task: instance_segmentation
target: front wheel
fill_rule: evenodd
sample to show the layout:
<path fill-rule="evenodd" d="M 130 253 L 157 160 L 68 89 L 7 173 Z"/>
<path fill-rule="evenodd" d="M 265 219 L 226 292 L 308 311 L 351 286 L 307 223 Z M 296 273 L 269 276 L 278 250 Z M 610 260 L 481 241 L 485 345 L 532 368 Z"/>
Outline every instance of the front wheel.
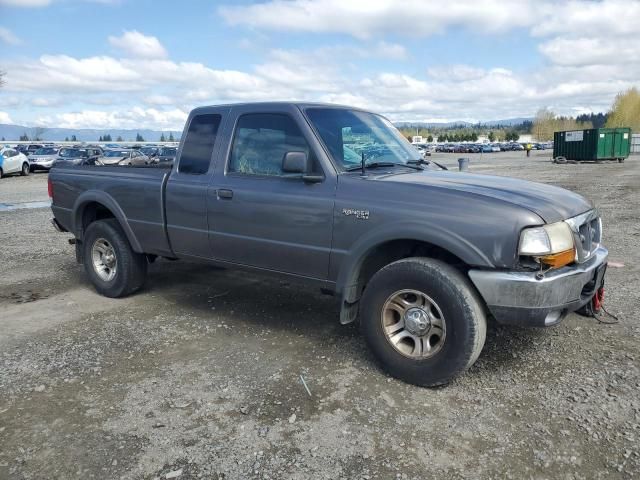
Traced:
<path fill-rule="evenodd" d="M 147 268 L 147 261 L 145 255 L 134 252 L 123 230 L 115 219 L 107 219 L 91 223 L 87 229 L 82 243 L 83 247 L 83 263 L 87 274 L 98 293 L 113 298 L 122 297 L 130 294 L 142 287 L 146 276 Z"/>
<path fill-rule="evenodd" d="M 375 274 L 367 286 L 361 301 L 361 329 L 367 343 L 385 370 L 399 379 L 421 386 L 435 386 L 447 383 L 470 367 L 477 359 L 485 342 L 486 332 L 486 319 L 482 302 L 474 288 L 465 276 L 444 262 L 427 258 L 408 258 L 388 265 Z"/>
<path fill-rule="evenodd" d="M 30 167 L 28 163 L 24 162 L 22 166 L 21 173 L 22 176 L 26 176 L 29 175 L 30 171 Z"/>

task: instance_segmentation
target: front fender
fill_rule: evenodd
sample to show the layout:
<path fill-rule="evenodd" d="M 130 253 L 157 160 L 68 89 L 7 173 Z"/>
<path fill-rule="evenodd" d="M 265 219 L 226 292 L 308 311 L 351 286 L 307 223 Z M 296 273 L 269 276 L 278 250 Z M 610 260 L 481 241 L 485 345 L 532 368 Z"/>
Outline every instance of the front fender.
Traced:
<path fill-rule="evenodd" d="M 439 225 L 421 221 L 420 223 L 409 221 L 405 222 L 396 222 L 384 225 L 367 233 L 357 240 L 344 256 L 343 264 L 339 270 L 336 282 L 336 291 L 341 292 L 344 300 L 354 302 L 357 298 L 356 288 L 358 275 L 361 265 L 371 251 L 381 245 L 390 241 L 403 240 L 411 240 L 425 242 L 443 249 L 458 257 L 467 264 L 478 267 L 493 268 L 493 264 L 487 255 L 466 239 L 455 233 Z"/>
<path fill-rule="evenodd" d="M 72 226 L 72 230 L 75 235 L 81 242 L 84 234 L 82 226 L 82 218 L 85 207 L 91 203 L 99 203 L 110 211 L 117 220 L 125 233 L 133 250 L 138 253 L 144 253 L 138 240 L 131 228 L 124 212 L 115 200 L 107 192 L 96 190 L 87 190 L 80 195 L 76 200 L 73 207 Z"/>

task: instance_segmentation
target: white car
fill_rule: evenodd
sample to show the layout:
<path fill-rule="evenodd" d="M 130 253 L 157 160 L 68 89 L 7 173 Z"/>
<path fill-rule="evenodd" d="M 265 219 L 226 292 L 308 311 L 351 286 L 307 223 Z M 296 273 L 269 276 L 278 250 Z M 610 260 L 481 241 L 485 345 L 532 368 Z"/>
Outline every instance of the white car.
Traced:
<path fill-rule="evenodd" d="M 14 173 L 19 173 L 24 176 L 28 175 L 30 171 L 30 163 L 27 156 L 13 148 L 7 147 L 0 149 L 0 178 L 6 175 Z"/>

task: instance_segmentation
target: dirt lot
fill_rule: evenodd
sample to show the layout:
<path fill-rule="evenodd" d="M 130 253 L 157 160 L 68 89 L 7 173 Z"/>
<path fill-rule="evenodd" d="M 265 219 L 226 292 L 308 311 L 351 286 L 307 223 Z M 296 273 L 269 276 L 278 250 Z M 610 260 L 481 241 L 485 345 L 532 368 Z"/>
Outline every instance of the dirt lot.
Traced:
<path fill-rule="evenodd" d="M 153 263 L 144 291 L 120 301 L 100 297 L 90 288 L 65 236 L 50 228 L 48 208 L 2 211 L 2 203 L 46 201 L 46 174 L 0 179 L 0 478 L 226 478 L 363 478 L 544 478 L 583 479 L 640 477 L 640 325 L 636 309 L 640 304 L 640 157 L 631 158 L 624 164 L 551 165 L 548 152 L 537 152 L 528 160 L 521 152 L 471 156 L 471 171 L 515 176 L 564 186 L 587 196 L 601 208 L 610 260 L 625 265 L 608 269 L 607 307 L 621 322 L 610 326 L 572 314 L 556 328 L 529 330 L 490 326 L 485 348 L 474 368 L 448 387 L 429 390 L 415 387 L 388 377 L 378 369 L 354 327 L 338 324 L 338 301 L 313 290 L 277 280 L 178 262 Z M 433 158 L 453 166 L 458 155 L 438 154 Z M 307 394 L 299 376 L 303 376 L 312 395 Z"/>

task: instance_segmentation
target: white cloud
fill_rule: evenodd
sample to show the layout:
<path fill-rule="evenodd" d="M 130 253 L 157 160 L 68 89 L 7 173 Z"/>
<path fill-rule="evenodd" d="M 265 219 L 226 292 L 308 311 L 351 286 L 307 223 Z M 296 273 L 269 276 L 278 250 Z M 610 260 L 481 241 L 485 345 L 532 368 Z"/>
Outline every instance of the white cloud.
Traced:
<path fill-rule="evenodd" d="M 10 116 L 7 112 L 0 111 L 0 124 L 12 124 L 13 122 Z"/>
<path fill-rule="evenodd" d="M 620 35 L 636 35 L 640 16 L 640 2 L 633 0 L 604 0 L 598 1 L 573 0 L 561 2 L 554 2 L 544 1 L 537 3 L 537 18 L 541 20 L 532 23 L 532 33 L 537 36 L 561 35 L 582 36 L 600 36 L 614 37 Z"/>
<path fill-rule="evenodd" d="M 0 107 L 15 107 L 19 106 L 22 102 L 20 98 L 16 96 L 12 96 L 0 95 Z"/>
<path fill-rule="evenodd" d="M 23 8 L 37 8 L 49 6 L 53 3 L 53 0 L 0 0 L 0 6 L 14 7 Z M 85 2 L 94 3 L 98 3 L 108 5 L 113 5 L 121 3 L 122 0 L 80 0 Z"/>
<path fill-rule="evenodd" d="M 142 59 L 117 59 L 110 57 L 75 58 L 63 55 L 42 57 L 37 61 L 17 63 L 8 72 L 6 90 L 16 107 L 18 102 L 40 106 L 78 104 L 79 111 L 50 115 L 39 120 L 46 126 L 65 125 L 74 128 L 88 127 L 157 128 L 179 129 L 187 111 L 197 105 L 240 101 L 297 100 L 326 101 L 363 107 L 389 115 L 394 120 L 485 120 L 531 115 L 543 104 L 565 114 L 574 113 L 576 107 L 606 110 L 616 93 L 636 83 L 640 69 L 625 72 L 630 68 L 603 68 L 554 65 L 530 74 L 520 74 L 504 68 L 483 69 L 466 65 L 434 66 L 428 69 L 424 76 L 382 71 L 364 76 L 341 61 L 335 61 L 337 55 L 346 54 L 347 50 L 326 48 L 315 51 L 272 50 L 266 60 L 247 71 L 214 69 L 200 63 Z M 103 105 L 104 109 L 81 108 L 88 104 Z"/>
<path fill-rule="evenodd" d="M 85 110 L 74 112 L 69 112 L 39 117 L 34 123 L 42 126 L 51 127 L 76 129 L 85 128 L 105 128 L 132 129 L 150 127 L 168 130 L 182 130 L 189 112 L 177 108 L 165 110 L 159 110 L 152 108 L 145 109 L 140 107 L 115 111 Z"/>
<path fill-rule="evenodd" d="M 229 24 L 276 30 L 335 33 L 344 33 L 359 38 L 369 38 L 386 33 L 414 36 L 425 36 L 440 33 L 450 26 L 464 26 L 479 32 L 499 32 L 535 24 L 537 5 L 531 0 L 512 0 L 508 2 L 496 0 L 459 0 L 455 2 L 440 0 L 407 0 L 399 4 L 394 0 L 372 0 L 365 2 L 350 2 L 342 0 L 272 0 L 267 2 L 247 5 L 221 6 L 218 11 Z"/>
<path fill-rule="evenodd" d="M 379 41 L 372 53 L 373 56 L 398 60 L 402 60 L 407 58 L 407 52 L 404 46 L 399 44 L 384 42 L 386 41 Z"/>
<path fill-rule="evenodd" d="M 149 95 L 151 96 L 144 97 L 143 100 L 146 104 L 151 105 L 173 105 L 176 99 L 166 95 Z"/>
<path fill-rule="evenodd" d="M 13 7 L 22 7 L 33 8 L 46 6 L 50 4 L 52 0 L 0 0 L 0 5 L 8 6 Z"/>
<path fill-rule="evenodd" d="M 390 0 L 371 0 L 366 3 L 331 0 L 272 0 L 264 3 L 226 7 L 220 11 L 229 23 L 246 25 L 255 29 L 288 29 L 311 32 L 333 32 L 352 35 L 357 40 L 292 50 L 270 49 L 255 30 L 241 46 L 264 56 L 261 60 L 242 69 L 226 69 L 214 64 L 170 60 L 159 39 L 132 30 L 108 41 L 123 52 L 121 58 L 102 56 L 78 58 L 67 55 L 45 55 L 31 61 L 18 60 L 4 67 L 8 71 L 0 107 L 13 112 L 29 112 L 29 106 L 51 107 L 53 113 L 41 118 L 46 125 L 145 128 L 180 128 L 188 110 L 197 105 L 242 101 L 293 100 L 327 101 L 363 107 L 389 115 L 393 120 L 486 120 L 533 115 L 538 108 L 545 105 L 562 114 L 576 114 L 587 110 L 606 111 L 617 92 L 640 83 L 640 40 L 633 27 L 640 23 L 640 2 L 570 0 L 561 4 L 548 1 L 520 0 L 512 2 L 454 2 L 409 0 L 400 7 Z M 492 59 L 492 69 L 458 63 L 446 65 L 405 61 L 412 55 L 398 39 L 407 36 L 429 36 L 455 26 L 490 34 L 518 28 L 536 43 L 543 62 L 529 69 L 503 68 L 498 59 Z M 625 14 L 618 17 L 612 13 L 624 7 Z M 389 67 L 389 62 L 374 62 L 382 59 L 400 62 Z"/>
<path fill-rule="evenodd" d="M 0 41 L 10 45 L 18 45 L 22 43 L 22 40 L 18 37 L 10 30 L 7 28 L 0 26 Z"/>
<path fill-rule="evenodd" d="M 111 45 L 121 50 L 128 55 L 135 58 L 160 59 L 168 57 L 165 49 L 157 38 L 153 36 L 147 36 L 135 30 L 132 31 L 125 31 L 122 36 L 118 37 L 113 36 L 109 36 L 108 40 Z"/>
<path fill-rule="evenodd" d="M 636 63 L 640 61 L 639 55 L 640 49 L 640 37 L 634 35 L 622 40 L 616 38 L 606 37 L 574 38 L 562 36 L 540 44 L 539 49 L 551 62 L 559 65 L 572 66 L 609 65 Z"/>
<path fill-rule="evenodd" d="M 31 105 L 38 107 L 45 107 L 47 108 L 60 106 L 64 103 L 62 98 L 58 97 L 36 97 L 30 100 Z"/>

